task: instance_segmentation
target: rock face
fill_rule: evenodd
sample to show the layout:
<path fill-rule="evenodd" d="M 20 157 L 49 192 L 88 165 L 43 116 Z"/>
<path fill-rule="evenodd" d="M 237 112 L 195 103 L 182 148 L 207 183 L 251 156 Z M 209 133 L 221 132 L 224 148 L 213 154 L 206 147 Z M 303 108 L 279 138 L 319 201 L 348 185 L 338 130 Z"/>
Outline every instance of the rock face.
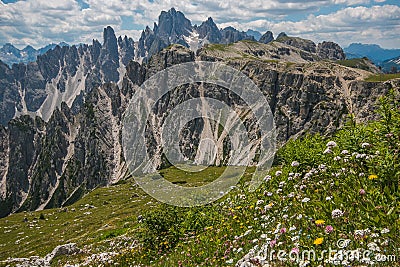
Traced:
<path fill-rule="evenodd" d="M 210 17 L 198 27 L 196 29 L 199 35 L 199 38 L 202 39 L 208 40 L 209 43 L 221 43 L 222 37 L 220 30 L 218 28 L 211 17 Z"/>
<path fill-rule="evenodd" d="M 50 44 L 44 47 L 37 50 L 33 48 L 34 47 L 28 45 L 23 49 L 21 50 L 15 47 L 11 44 L 7 43 L 0 48 L 0 60 L 4 62 L 6 64 L 11 66 L 12 64 L 19 63 L 27 63 L 36 61 L 37 57 L 37 56 L 41 55 L 45 53 L 49 50 L 53 49 L 58 45 L 54 44 Z M 68 44 L 64 43 L 60 43 L 59 46 L 68 46 Z"/>
<path fill-rule="evenodd" d="M 155 73 L 172 65 L 196 60 L 223 61 L 241 71 L 253 80 L 267 98 L 274 114 L 278 135 L 278 141 L 281 145 L 290 138 L 309 132 L 326 134 L 335 130 L 343 124 L 348 114 L 352 113 L 360 121 L 370 119 L 373 107 L 378 97 L 393 87 L 400 86 L 400 82 L 395 80 L 384 83 L 363 82 L 360 78 L 368 76 L 372 73 L 358 69 L 353 69 L 330 62 L 319 62 L 317 55 L 280 43 L 265 44 L 250 42 L 240 42 L 219 50 L 207 46 L 197 52 L 197 57 L 194 52 L 180 45 L 173 45 L 152 57 L 145 65 L 132 61 L 127 65 L 124 77 L 117 87 L 116 82 L 107 83 L 93 89 L 86 94 L 82 108 L 75 112 L 65 102 L 55 109 L 47 122 L 38 117 L 22 116 L 9 122 L 6 128 L 0 126 L 0 217 L 5 216 L 12 212 L 65 206 L 76 201 L 86 192 L 98 186 L 104 186 L 124 178 L 127 174 L 121 143 L 121 125 L 122 117 L 128 103 L 138 86 Z M 205 96 L 220 100 L 239 112 L 245 107 L 240 97 L 223 88 L 209 84 L 191 84 L 176 88 L 160 100 L 153 110 L 147 134 L 149 153 L 160 167 L 166 164 L 163 159 L 160 141 L 157 137 L 160 131 L 162 122 L 175 106 L 189 99 Z M 216 142 L 223 153 L 219 154 L 215 164 L 226 164 L 231 144 L 217 129 L 219 122 L 196 119 L 189 123 L 180 136 L 180 145 L 185 157 L 195 159 L 201 137 L 206 134 Z M 246 125 L 250 135 L 256 138 L 256 126 L 249 120 Z M 95 43 L 90 49 L 99 53 L 92 53 L 102 57 L 99 44 Z M 105 37 L 108 49 L 115 52 L 115 41 L 108 44 Z M 5 67 L 0 75 L 4 76 L 10 69 Z M 116 57 L 108 54 L 111 61 L 115 63 Z M 276 62 L 277 55 L 280 61 Z"/>
<path fill-rule="evenodd" d="M 98 41 L 94 40 L 92 45 L 71 46 L 57 47 L 38 57 L 37 61 L 26 64 L 14 64 L 11 68 L 0 61 L 0 86 L 5 89 L 0 91 L 0 124 L 5 125 L 14 117 L 24 114 L 37 115 L 47 121 L 57 107 L 60 108 L 62 101 L 75 111 L 80 107 L 84 95 L 96 87 L 106 82 L 117 82 L 124 76 L 125 64 L 131 59 L 134 52 L 133 40 L 128 38 L 122 39 L 118 43 L 112 27 L 107 27 L 104 31 L 104 41 L 102 46 Z"/>
<path fill-rule="evenodd" d="M 400 87 L 400 82 L 396 80 L 380 83 L 366 82 L 362 79 L 372 74 L 368 71 L 346 67 L 324 59 L 341 59 L 343 51 L 335 43 L 325 42 L 317 46 L 311 41 L 280 34 L 277 40 L 267 44 L 255 42 L 253 38 L 232 28 L 218 29 L 211 18 L 196 28 L 181 13 L 173 9 L 161 14 L 152 31 L 148 26 L 137 44 L 127 37 L 117 39 L 113 30 L 109 27 L 105 28 L 103 44 L 95 40 L 91 45 L 64 47 L 59 46 L 38 57 L 38 61 L 27 64 L 14 64 L 11 68 L 0 61 L 0 100 L 0 144 L 0 218 L 13 212 L 42 209 L 69 205 L 97 186 L 105 186 L 125 178 L 128 174 L 122 147 L 122 118 L 130 99 L 144 81 L 159 71 L 173 65 L 197 60 L 210 61 L 221 61 L 241 71 L 254 81 L 268 100 L 275 119 L 279 144 L 307 132 L 324 134 L 332 132 L 342 125 L 350 112 L 359 121 L 370 119 L 376 99 L 393 87 Z M 162 167 L 168 164 L 163 157 L 160 136 L 163 121 L 174 108 L 187 100 L 204 96 L 224 102 L 247 119 L 245 125 L 252 139 L 258 137 L 257 126 L 242 99 L 227 89 L 210 84 L 197 83 L 178 87 L 167 94 L 157 103 L 151 114 L 147 131 L 147 150 L 158 166 Z M 201 140 L 205 135 L 216 143 L 220 152 L 213 163 L 226 165 L 232 145 L 219 129 L 219 121 L 212 121 L 199 118 L 188 123 L 179 135 L 180 147 L 185 157 L 201 161 L 205 158 L 196 154 Z M 187 47 L 204 44 L 208 41 L 214 41 L 220 44 L 206 44 L 195 53 Z M 13 118 L 20 114 L 38 115 L 37 117 L 25 115 Z M 182 44 L 171 44 L 171 39 Z"/>
<path fill-rule="evenodd" d="M 325 59 L 336 60 L 344 60 L 346 57 L 344 52 L 342 48 L 337 44 L 333 42 L 328 42 L 324 41 L 324 42 L 318 44 L 316 53 L 317 51 L 318 56 Z"/>
<path fill-rule="evenodd" d="M 259 41 L 261 43 L 267 44 L 273 41 L 274 40 L 273 33 L 270 31 L 268 31 L 264 34 L 263 34 Z"/>

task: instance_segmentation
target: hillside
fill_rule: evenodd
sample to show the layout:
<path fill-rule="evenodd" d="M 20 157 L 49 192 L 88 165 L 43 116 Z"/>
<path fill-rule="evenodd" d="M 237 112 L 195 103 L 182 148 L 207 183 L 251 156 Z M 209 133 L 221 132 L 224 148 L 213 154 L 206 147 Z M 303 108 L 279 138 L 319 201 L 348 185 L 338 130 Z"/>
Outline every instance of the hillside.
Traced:
<path fill-rule="evenodd" d="M 396 89 L 380 100 L 378 112 L 380 120 L 366 124 L 356 124 L 350 120 L 343 129 L 330 136 L 310 135 L 289 142 L 278 151 L 273 168 L 260 187 L 254 192 L 249 192 L 246 186 L 253 169 L 248 170 L 241 183 L 221 200 L 203 207 L 178 208 L 157 203 L 134 185 L 134 180 L 130 179 L 120 184 L 95 190 L 76 203 L 66 208 L 14 214 L 0 220 L 0 228 L 3 233 L 0 241 L 2 264 L 33 263 L 45 260 L 40 258 L 4 260 L 8 257 L 28 257 L 34 255 L 43 257 L 57 245 L 74 242 L 80 251 L 71 255 L 62 255 L 52 259 L 52 265 L 73 264 L 115 266 L 223 266 L 298 266 L 323 264 L 327 266 L 340 263 L 356 265 L 375 262 L 374 266 L 398 266 L 399 251 L 397 247 L 400 241 L 399 168 L 400 113 L 398 108 L 399 90 Z M 188 186 L 198 185 L 212 180 L 222 172 L 223 168 L 211 167 L 202 172 L 190 175 L 174 168 L 165 169 L 161 172 L 169 181 Z M 366 250 L 371 254 L 366 258 L 340 258 L 340 253 L 323 259 L 301 257 L 303 251 L 314 251 L 317 256 L 327 249 Z M 262 256 L 269 255 L 272 249 L 290 252 L 294 261 L 281 262 L 275 256 L 270 259 Z"/>

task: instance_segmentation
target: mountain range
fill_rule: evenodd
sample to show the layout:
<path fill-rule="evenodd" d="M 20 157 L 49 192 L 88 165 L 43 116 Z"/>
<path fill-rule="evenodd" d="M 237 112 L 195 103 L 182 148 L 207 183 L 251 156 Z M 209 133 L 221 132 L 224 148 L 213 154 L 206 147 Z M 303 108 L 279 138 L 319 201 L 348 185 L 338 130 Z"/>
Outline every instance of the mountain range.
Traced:
<path fill-rule="evenodd" d="M 381 67 L 384 72 L 393 72 L 393 67 L 396 67 L 396 69 L 400 69 L 399 59 L 400 57 L 400 49 L 386 49 L 382 48 L 378 45 L 374 44 L 370 44 L 352 43 L 348 47 L 344 49 L 347 58 L 351 59 L 352 58 L 357 58 L 368 57 L 376 65 Z"/>
<path fill-rule="evenodd" d="M 48 51 L 55 48 L 57 45 L 61 47 L 69 45 L 64 42 L 62 42 L 58 44 L 50 44 L 46 46 L 36 50 L 36 49 L 29 45 L 21 50 L 9 43 L 7 43 L 0 48 L 0 60 L 9 65 L 21 63 L 27 63 L 36 61 L 38 55 L 42 55 Z"/>
<path fill-rule="evenodd" d="M 371 119 L 371 110 L 378 97 L 400 83 L 397 79 L 385 83 L 364 81 L 376 71 L 373 67 L 365 70 L 343 66 L 345 55 L 340 45 L 327 41 L 319 44 L 297 37 L 291 37 L 282 33 L 275 39 L 271 32 L 266 32 L 258 41 L 248 32 L 242 32 L 230 27 L 219 30 L 211 18 L 199 25 L 193 25 L 181 12 L 171 9 L 160 14 L 158 22 L 144 30 L 138 42 L 134 42 L 132 38 L 116 36 L 111 26 L 104 29 L 103 42 L 95 40 L 89 45 L 56 47 L 37 57 L 37 61 L 26 64 L 14 64 L 10 67 L 0 61 L 0 98 L 0 143 L 0 217 L 14 212 L 64 206 L 75 202 L 87 192 L 97 187 L 115 183 L 129 176 L 123 153 L 121 136 L 122 118 L 130 99 L 140 85 L 155 73 L 176 64 L 197 61 L 221 61 L 241 71 L 254 81 L 268 100 L 275 119 L 280 144 L 306 133 L 331 133 L 344 124 L 348 115 L 352 114 L 357 121 Z M 247 106 L 241 101 L 240 96 L 231 93 L 227 89 L 208 84 L 190 84 L 175 89 L 160 100 L 149 120 L 147 149 L 153 161 L 160 167 L 168 164 L 163 157 L 161 143 L 159 139 L 162 123 L 175 106 L 189 99 L 204 95 L 227 103 L 243 117 L 253 142 L 257 140 L 257 130 Z M 186 158 L 194 158 L 202 136 L 214 140 L 222 152 L 215 161 L 226 163 L 231 147 L 227 137 L 218 131 L 219 122 L 198 119 L 189 123 L 180 136 L 180 142 Z"/>

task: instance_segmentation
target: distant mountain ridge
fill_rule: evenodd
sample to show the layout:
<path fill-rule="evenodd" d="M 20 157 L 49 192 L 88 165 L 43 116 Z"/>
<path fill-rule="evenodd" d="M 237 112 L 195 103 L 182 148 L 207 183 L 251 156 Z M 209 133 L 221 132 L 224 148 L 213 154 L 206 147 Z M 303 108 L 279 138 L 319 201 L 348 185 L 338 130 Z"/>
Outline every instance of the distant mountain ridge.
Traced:
<path fill-rule="evenodd" d="M 11 66 L 12 64 L 19 63 L 25 63 L 32 62 L 36 61 L 38 55 L 42 55 L 48 51 L 55 48 L 57 45 L 61 47 L 66 46 L 70 46 L 67 43 L 63 42 L 57 44 L 52 43 L 38 49 L 33 48 L 32 46 L 28 45 L 21 50 L 17 48 L 13 45 L 9 43 L 7 43 L 0 48 L 0 60 L 7 64 Z"/>
<path fill-rule="evenodd" d="M 343 48 L 348 58 L 356 58 L 367 57 L 372 60 L 375 64 L 400 56 L 400 49 L 385 49 L 376 44 L 370 44 L 352 43 L 347 48 Z"/>

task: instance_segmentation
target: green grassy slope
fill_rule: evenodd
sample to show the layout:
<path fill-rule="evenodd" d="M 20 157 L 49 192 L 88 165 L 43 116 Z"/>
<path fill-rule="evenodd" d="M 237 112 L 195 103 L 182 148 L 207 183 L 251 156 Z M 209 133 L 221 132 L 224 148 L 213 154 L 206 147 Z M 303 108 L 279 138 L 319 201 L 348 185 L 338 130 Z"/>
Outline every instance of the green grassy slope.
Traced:
<path fill-rule="evenodd" d="M 178 208 L 158 203 L 138 188 L 131 179 L 110 187 L 96 189 L 66 210 L 61 209 L 15 214 L 0 220 L 0 260 L 13 257 L 36 255 L 43 256 L 57 245 L 74 242 L 85 251 L 79 255 L 58 257 L 52 263 L 55 267 L 67 263 L 85 262 L 90 255 L 112 251 L 115 255 L 106 259 L 100 257 L 92 261 L 93 266 L 103 265 L 136 266 L 233 266 L 253 248 L 256 252 L 266 243 L 270 249 L 301 252 L 312 248 L 319 256 L 323 250 L 336 249 L 338 240 L 350 240 L 346 250 L 370 249 L 372 261 L 383 255 L 387 255 L 387 260 L 376 265 L 381 266 L 398 266 L 400 237 L 400 192 L 399 188 L 400 170 L 400 109 L 397 90 L 394 94 L 382 100 L 379 111 L 381 120 L 364 125 L 356 125 L 350 121 L 348 125 L 331 137 L 309 136 L 290 142 L 278 151 L 275 164 L 270 175 L 255 192 L 247 191 L 247 182 L 251 177 L 251 167 L 240 184 L 227 195 L 216 202 L 203 207 L 187 208 Z M 170 181 L 187 186 L 197 186 L 215 179 L 224 168 L 211 167 L 200 173 L 186 173 L 173 167 L 160 172 Z M 273 266 L 298 266 L 300 262 L 281 262 L 275 259 Z M 310 266 L 329 266 L 329 262 L 313 261 Z M 340 263 L 352 266 L 362 266 L 360 261 Z M 253 266 L 259 266 L 256 258 L 252 255 Z"/>

